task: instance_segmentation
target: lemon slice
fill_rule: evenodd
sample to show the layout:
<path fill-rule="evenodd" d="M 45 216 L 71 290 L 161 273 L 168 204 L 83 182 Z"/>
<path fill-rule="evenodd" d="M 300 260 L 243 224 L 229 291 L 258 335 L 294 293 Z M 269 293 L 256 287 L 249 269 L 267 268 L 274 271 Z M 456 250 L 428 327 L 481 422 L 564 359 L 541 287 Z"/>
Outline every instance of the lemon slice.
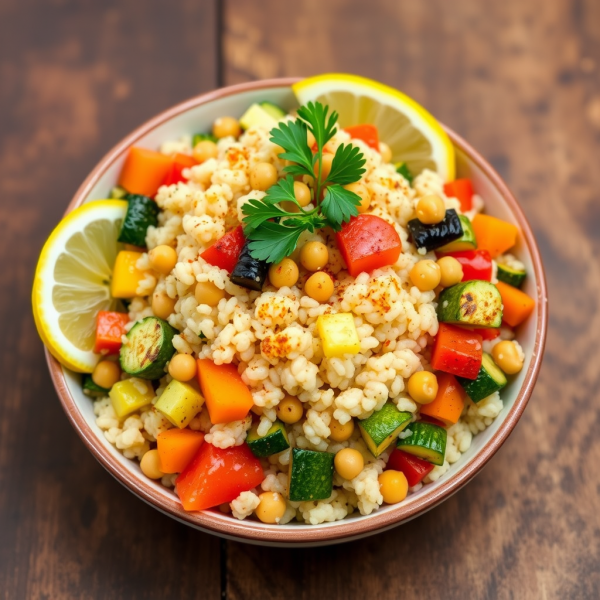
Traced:
<path fill-rule="evenodd" d="M 111 297 L 110 286 L 112 271 L 119 247 L 117 240 L 127 208 L 127 202 L 120 200 L 99 200 L 85 204 L 65 217 L 54 230 L 43 247 L 36 269 L 32 295 L 33 314 L 39 334 L 52 355 L 66 367 L 76 372 L 92 372 L 100 355 L 93 353 L 97 313 L 101 310 L 114 310 L 118 301 Z"/>
<path fill-rule="evenodd" d="M 408 96 L 388 86 L 366 78 L 344 74 L 324 74 L 302 80 L 292 86 L 294 92 L 301 105 L 311 101 L 318 101 L 337 111 L 339 115 L 338 123 L 342 128 L 354 125 L 370 123 L 378 128 L 380 140 L 388 144 L 392 152 L 393 162 L 405 162 L 413 175 L 417 175 L 426 168 L 437 172 L 447 182 L 455 179 L 455 157 L 453 145 L 442 127 L 430 113 Z"/>

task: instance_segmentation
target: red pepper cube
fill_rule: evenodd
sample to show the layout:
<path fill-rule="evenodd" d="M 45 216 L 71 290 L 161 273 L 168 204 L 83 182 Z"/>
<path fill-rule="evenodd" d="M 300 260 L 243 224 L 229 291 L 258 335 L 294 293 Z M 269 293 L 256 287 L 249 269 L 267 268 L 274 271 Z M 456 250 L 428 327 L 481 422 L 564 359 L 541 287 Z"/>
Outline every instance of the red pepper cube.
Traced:
<path fill-rule="evenodd" d="M 227 233 L 200 255 L 205 261 L 214 266 L 216 266 L 231 273 L 237 263 L 246 240 L 244 235 L 242 225 Z"/>
<path fill-rule="evenodd" d="M 492 260 L 488 251 L 483 249 L 469 250 L 446 253 L 442 256 L 449 256 L 454 258 L 461 264 L 463 272 L 463 277 L 461 281 L 480 280 L 491 281 L 492 273 Z"/>
<path fill-rule="evenodd" d="M 413 487 L 422 481 L 427 474 L 433 470 L 434 466 L 433 464 L 425 460 L 395 448 L 391 453 L 385 470 L 394 470 L 402 472 L 406 477 L 409 487 Z"/>
<path fill-rule="evenodd" d="M 128 313 L 124 313 L 105 311 L 99 311 L 97 318 L 96 337 L 94 349 L 95 353 L 114 354 L 120 351 L 122 343 L 122 337 L 126 332 L 125 327 L 129 321 Z"/>
<path fill-rule="evenodd" d="M 204 442 L 190 463 L 178 477 L 176 481 L 177 492 L 185 510 L 190 511 L 203 510 L 233 501 L 241 492 L 250 490 L 260 484 L 264 479 L 264 474 L 260 461 L 255 457 L 246 443 L 241 445 L 222 449 Z"/>
<path fill-rule="evenodd" d="M 363 272 L 370 272 L 377 268 L 394 264 L 400 256 L 402 245 L 400 238 L 394 227 L 376 215 L 362 214 L 352 218 L 348 223 L 343 225 L 341 230 L 336 235 L 337 244 L 347 266 L 348 272 L 354 277 Z"/>
<path fill-rule="evenodd" d="M 431 359 L 431 365 L 433 369 L 442 371 L 457 376 L 473 380 L 477 378 L 481 366 L 483 353 L 482 342 L 482 337 L 473 331 L 444 323 L 440 323 Z"/>
<path fill-rule="evenodd" d="M 344 129 L 353 139 L 359 139 L 365 143 L 365 144 L 379 152 L 379 140 L 377 127 L 371 124 L 361 124 L 359 125 L 351 126 Z"/>
<path fill-rule="evenodd" d="M 163 181 L 162 185 L 172 185 L 181 182 L 188 181 L 183 175 L 183 170 L 199 164 L 193 157 L 182 153 L 178 153 L 173 157 L 173 162 Z"/>
<path fill-rule="evenodd" d="M 471 181 L 468 179 L 457 179 L 457 180 L 444 184 L 444 194 L 449 197 L 457 198 L 460 202 L 462 212 L 466 212 L 472 210 L 472 198 L 474 193 Z"/>

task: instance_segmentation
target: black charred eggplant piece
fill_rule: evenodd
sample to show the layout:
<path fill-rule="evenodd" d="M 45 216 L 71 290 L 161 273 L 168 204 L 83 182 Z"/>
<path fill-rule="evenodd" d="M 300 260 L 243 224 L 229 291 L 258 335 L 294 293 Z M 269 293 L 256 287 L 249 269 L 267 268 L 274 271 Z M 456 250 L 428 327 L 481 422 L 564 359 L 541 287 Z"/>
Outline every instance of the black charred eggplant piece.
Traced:
<path fill-rule="evenodd" d="M 237 285 L 255 291 L 261 291 L 268 273 L 269 265 L 266 261 L 258 260 L 251 256 L 249 249 L 249 241 L 246 241 L 241 251 L 237 262 L 230 276 L 230 280 Z"/>
<path fill-rule="evenodd" d="M 411 234 L 413 241 L 417 248 L 424 248 L 428 251 L 435 250 L 460 238 L 463 234 L 463 230 L 461 222 L 458 215 L 454 209 L 448 209 L 444 218 L 441 222 L 431 225 L 424 224 L 416 218 L 408 222 L 408 228 Z"/>

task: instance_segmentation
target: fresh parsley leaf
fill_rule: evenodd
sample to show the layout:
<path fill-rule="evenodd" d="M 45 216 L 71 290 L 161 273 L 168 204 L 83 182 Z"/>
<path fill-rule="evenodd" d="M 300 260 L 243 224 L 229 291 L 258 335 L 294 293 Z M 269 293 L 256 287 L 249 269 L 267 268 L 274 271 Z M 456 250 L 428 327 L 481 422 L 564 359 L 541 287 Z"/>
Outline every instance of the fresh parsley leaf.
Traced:
<path fill-rule="evenodd" d="M 341 185 L 335 184 L 327 187 L 325 193 L 324 198 L 320 205 L 322 211 L 326 218 L 329 225 L 336 231 L 340 231 L 342 224 L 348 222 L 352 216 L 358 216 L 358 211 L 357 207 L 361 204 L 361 198 L 355 193 L 345 189 Z"/>
<path fill-rule="evenodd" d="M 259 260 L 264 260 L 270 263 L 278 263 L 284 258 L 292 253 L 296 247 L 299 237 L 305 229 L 305 224 L 302 220 L 289 226 L 287 224 L 291 220 L 287 220 L 283 223 L 276 223 L 268 221 L 264 222 L 259 228 L 250 232 L 248 236 L 251 241 L 249 245 L 249 249 L 253 257 Z"/>
<path fill-rule="evenodd" d="M 268 189 L 267 196 L 270 202 L 276 203 L 286 201 L 290 201 L 298 204 L 295 196 L 294 185 L 294 180 L 292 176 L 289 175 L 284 179 L 279 180 L 278 183 Z"/>
<path fill-rule="evenodd" d="M 304 106 L 300 107 L 297 112 L 299 117 L 308 123 L 308 127 L 315 137 L 316 143 L 321 150 L 325 145 L 335 134 L 335 126 L 339 115 L 334 111 L 328 116 L 329 107 L 324 105 L 319 102 L 314 102 L 310 101 Z"/>
<path fill-rule="evenodd" d="M 327 178 L 327 181 L 342 185 L 346 185 L 358 181 L 366 171 L 364 168 L 366 161 L 359 148 L 350 144 L 341 144 L 337 149 L 333 159 L 330 173 Z"/>
<path fill-rule="evenodd" d="M 282 147 L 285 152 L 280 154 L 281 158 L 291 161 L 298 164 L 285 167 L 284 171 L 293 175 L 308 175 L 313 176 L 313 157 L 312 152 L 307 143 L 307 127 L 305 123 L 299 119 L 294 121 L 281 123 L 269 133 L 271 136 L 270 141 Z"/>
<path fill-rule="evenodd" d="M 411 187 L 414 177 L 410 171 L 406 163 L 404 162 L 396 164 L 396 172 L 403 176 L 408 182 Z"/>

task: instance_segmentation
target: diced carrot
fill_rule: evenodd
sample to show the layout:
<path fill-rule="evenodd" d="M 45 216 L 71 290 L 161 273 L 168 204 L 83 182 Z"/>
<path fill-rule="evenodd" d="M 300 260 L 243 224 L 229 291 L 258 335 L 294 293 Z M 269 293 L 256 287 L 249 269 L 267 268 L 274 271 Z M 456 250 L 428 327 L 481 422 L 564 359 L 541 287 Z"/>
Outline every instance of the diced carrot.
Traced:
<path fill-rule="evenodd" d="M 461 209 L 464 213 L 472 209 L 472 204 L 473 190 L 471 182 L 469 179 L 458 179 L 444 184 L 444 192 L 446 196 L 456 198 L 460 201 Z"/>
<path fill-rule="evenodd" d="M 522 323 L 532 312 L 535 306 L 535 300 L 520 290 L 503 282 L 498 282 L 496 285 L 502 298 L 503 306 L 503 321 L 512 327 L 515 327 Z"/>
<path fill-rule="evenodd" d="M 108 311 L 99 311 L 97 318 L 96 338 L 95 341 L 94 352 L 99 353 L 103 351 L 109 354 L 117 353 L 120 349 L 122 344 L 122 336 L 126 333 L 125 327 L 129 321 L 128 313 L 124 313 Z"/>
<path fill-rule="evenodd" d="M 165 155 L 155 151 L 137 147 L 131 147 L 122 169 L 119 179 L 118 184 L 127 190 L 130 194 L 138 194 L 153 197 L 162 183 L 171 167 L 173 160 L 170 156 Z"/>
<path fill-rule="evenodd" d="M 345 131 L 354 139 L 361 139 L 365 144 L 379 152 L 379 140 L 377 127 L 371 124 L 361 124 L 345 128 Z"/>
<path fill-rule="evenodd" d="M 251 392 L 240 376 L 235 365 L 229 364 L 216 365 L 211 359 L 198 359 L 198 377 L 202 393 L 205 399 L 211 422 L 215 424 L 226 423 L 244 419 L 254 404 Z"/>
<path fill-rule="evenodd" d="M 198 451 L 204 440 L 204 434 L 198 431 L 194 431 L 190 429 L 179 429 L 175 428 L 161 432 L 157 437 L 157 447 L 159 459 L 160 470 L 165 473 L 181 473 L 188 465 Z"/>
<path fill-rule="evenodd" d="M 434 401 L 428 404 L 421 405 L 420 410 L 421 415 L 425 415 L 431 417 L 440 421 L 447 426 L 457 423 L 464 409 L 465 397 L 464 391 L 454 376 L 447 373 L 437 372 L 438 388 L 438 392 Z"/>
<path fill-rule="evenodd" d="M 515 225 L 488 215 L 478 214 L 472 219 L 472 224 L 475 234 L 478 248 L 488 250 L 492 258 L 499 256 L 516 244 L 518 229 Z"/>

